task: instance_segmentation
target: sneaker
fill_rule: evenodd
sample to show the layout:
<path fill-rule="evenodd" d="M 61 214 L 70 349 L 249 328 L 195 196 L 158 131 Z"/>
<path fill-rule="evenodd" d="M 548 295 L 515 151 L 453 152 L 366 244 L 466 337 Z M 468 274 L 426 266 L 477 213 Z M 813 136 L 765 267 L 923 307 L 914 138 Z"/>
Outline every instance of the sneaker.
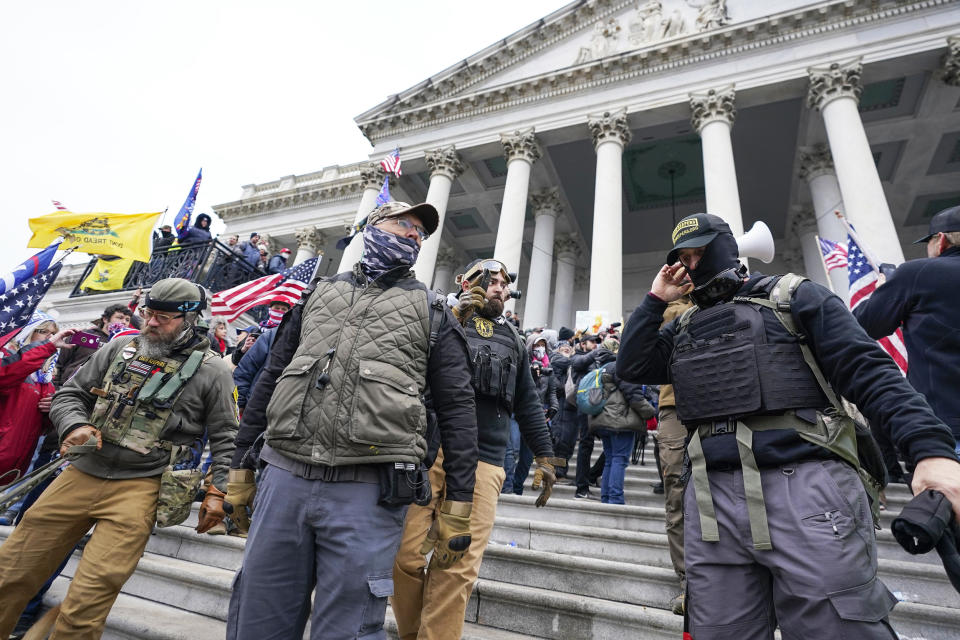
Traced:
<path fill-rule="evenodd" d="M 588 489 L 584 491 L 577 491 L 574 496 L 575 499 L 581 499 L 598 500 L 599 498 Z"/>
<path fill-rule="evenodd" d="M 652 485 L 652 493 L 659 495 L 664 495 L 665 491 L 663 482 L 659 482 L 659 483 Z"/>

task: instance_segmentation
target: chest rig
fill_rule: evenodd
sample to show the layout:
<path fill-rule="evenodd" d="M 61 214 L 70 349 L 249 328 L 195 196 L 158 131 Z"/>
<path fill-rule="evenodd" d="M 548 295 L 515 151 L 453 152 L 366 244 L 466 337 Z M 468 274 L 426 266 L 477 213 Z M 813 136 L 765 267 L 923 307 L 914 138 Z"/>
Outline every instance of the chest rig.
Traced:
<path fill-rule="evenodd" d="M 160 358 L 149 358 L 138 353 L 139 342 L 136 338 L 117 353 L 110 365 L 102 383 L 104 387 L 90 389 L 97 399 L 90 422 L 101 431 L 103 440 L 145 455 L 157 446 L 169 450 L 173 447 L 170 442 L 160 441 L 159 437 L 172 411 L 173 404 L 189 379 L 197 372 L 207 353 L 207 344 L 204 340 L 193 350 Z"/>
<path fill-rule="evenodd" d="M 523 350 L 520 346 L 518 337 L 512 326 L 505 322 L 502 324 L 475 314 L 469 319 L 464 327 L 473 367 L 472 385 L 478 395 L 496 399 L 512 411 L 517 378 L 522 361 Z"/>
<path fill-rule="evenodd" d="M 806 277 L 788 273 L 778 279 L 770 277 L 753 288 L 754 295 L 733 297 L 732 302 L 701 310 L 693 306 L 679 320 L 671 369 L 679 416 L 691 434 L 688 450 L 704 542 L 719 541 L 719 532 L 709 484 L 701 439 L 735 432 L 742 472 L 752 538 L 756 550 L 772 550 L 759 469 L 752 449 L 753 431 L 793 430 L 804 440 L 823 447 L 857 469 L 873 505 L 875 522 L 878 514 L 880 483 L 859 464 L 857 427 L 824 377 L 815 358 L 793 318 L 789 307 L 793 294 Z M 761 308 L 771 310 L 779 325 L 767 328 Z M 780 340 L 768 341 L 768 328 L 775 335 L 780 334 Z"/>

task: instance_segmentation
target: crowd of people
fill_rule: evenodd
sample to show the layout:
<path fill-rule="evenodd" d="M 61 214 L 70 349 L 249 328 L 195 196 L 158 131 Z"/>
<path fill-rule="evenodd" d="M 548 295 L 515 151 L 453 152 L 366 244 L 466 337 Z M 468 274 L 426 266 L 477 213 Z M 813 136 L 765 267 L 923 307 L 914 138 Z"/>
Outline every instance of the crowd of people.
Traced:
<path fill-rule="evenodd" d="M 185 279 L 165 278 L 80 330 L 60 329 L 53 315 L 38 312 L 5 346 L 0 371 L 0 485 L 15 486 L 32 466 L 46 471 L 2 517 L 16 526 L 0 550 L 0 637 L 21 637 L 41 613 L 43 595 L 94 522 L 67 595 L 46 619 L 58 638 L 99 637 L 113 602 L 141 556 L 153 527 L 181 524 L 200 500 L 197 532 L 246 537 L 243 565 L 234 580 L 227 624 L 228 639 L 300 638 L 309 619 L 312 638 L 381 638 L 389 598 L 401 638 L 460 638 L 466 606 L 490 538 L 500 493 L 536 492 L 535 508 L 547 506 L 557 481 L 575 485 L 574 499 L 623 506 L 626 470 L 653 432 L 668 542 L 670 558 L 683 587 L 671 603 L 699 638 L 771 638 L 778 624 L 789 636 L 896 638 L 886 618 L 896 600 L 876 577 L 875 507 L 888 470 L 894 466 L 915 491 L 940 490 L 960 518 L 960 420 L 947 381 L 960 372 L 960 308 L 935 285 L 960 280 L 960 208 L 934 216 L 927 242 L 930 259 L 903 264 L 855 317 L 827 290 L 801 277 L 747 274 L 728 226 L 718 217 L 700 213 L 680 221 L 665 265 L 624 328 L 618 323 L 597 330 L 543 327 L 524 331 L 509 307 L 514 274 L 496 259 L 473 260 L 456 279 L 459 289 L 448 297 L 426 289 L 411 273 L 422 242 L 437 231 L 439 217 L 432 205 L 391 202 L 374 209 L 362 229 L 363 257 L 351 270 L 313 282 L 296 305 L 278 297 L 262 323 L 243 327 L 205 314 L 207 291 Z M 227 239 L 231 252 L 273 274 L 286 269 L 289 249 L 270 258 L 257 233 L 247 240 Z M 895 461 L 871 466 L 860 429 L 842 399 L 850 401 L 887 442 Z M 903 324 L 911 360 L 908 380 L 873 340 Z M 209 241 L 209 217 L 200 215 L 187 238 Z M 174 237 L 169 226 L 154 241 Z"/>

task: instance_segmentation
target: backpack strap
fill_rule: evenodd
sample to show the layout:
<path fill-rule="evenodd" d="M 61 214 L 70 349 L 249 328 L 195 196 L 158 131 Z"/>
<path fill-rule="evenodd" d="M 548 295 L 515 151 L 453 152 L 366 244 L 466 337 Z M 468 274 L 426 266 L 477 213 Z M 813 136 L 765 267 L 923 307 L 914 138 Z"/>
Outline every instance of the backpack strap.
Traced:
<path fill-rule="evenodd" d="M 800 284 L 809 279 L 804 276 L 792 273 L 788 273 L 777 279 L 766 298 L 756 297 L 735 297 L 733 302 L 748 302 L 771 309 L 784 328 L 793 336 L 797 338 L 804 359 L 831 405 L 842 415 L 846 413 L 839 399 L 825 378 L 804 336 L 799 329 L 792 315 L 791 308 L 792 298 Z"/>
<path fill-rule="evenodd" d="M 429 330 L 428 357 L 430 352 L 439 340 L 439 334 L 446 320 L 445 306 L 446 308 L 444 297 L 438 292 L 427 289 L 427 294 L 429 309 Z"/>
<path fill-rule="evenodd" d="M 678 328 L 677 333 L 679 334 L 685 332 L 691 320 L 694 313 L 699 310 L 698 306 L 694 305 L 683 312 L 678 321 Z"/>

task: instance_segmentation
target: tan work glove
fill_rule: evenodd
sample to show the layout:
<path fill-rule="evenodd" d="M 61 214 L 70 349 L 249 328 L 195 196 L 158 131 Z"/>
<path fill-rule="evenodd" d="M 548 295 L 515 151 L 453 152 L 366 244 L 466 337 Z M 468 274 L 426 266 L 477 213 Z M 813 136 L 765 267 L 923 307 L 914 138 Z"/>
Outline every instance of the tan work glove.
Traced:
<path fill-rule="evenodd" d="M 222 522 L 226 514 L 224 510 L 223 505 L 225 494 L 210 483 L 206 491 L 206 494 L 199 510 L 198 523 L 196 529 L 197 533 L 204 533 L 216 525 Z"/>
<path fill-rule="evenodd" d="M 100 431 L 91 425 L 85 425 L 77 428 L 70 432 L 62 442 L 60 449 L 60 456 L 66 455 L 67 450 L 74 445 L 82 445 L 87 443 L 91 436 L 96 436 L 96 447 L 99 451 L 102 447 L 102 437 Z"/>
<path fill-rule="evenodd" d="M 470 516 L 472 509 L 472 502 L 465 502 L 444 500 L 437 516 L 420 550 L 421 554 L 426 555 L 432 548 L 434 552 L 431 562 L 431 567 L 442 569 L 448 569 L 463 557 L 470 545 L 472 540 L 470 530 Z"/>
<path fill-rule="evenodd" d="M 476 312 L 483 308 L 486 303 L 486 292 L 482 287 L 474 286 L 467 291 L 461 293 L 458 299 L 458 304 L 451 310 L 459 322 L 463 324 Z"/>
<path fill-rule="evenodd" d="M 237 528 L 237 536 L 246 537 L 249 530 L 253 500 L 256 493 L 256 486 L 254 482 L 254 471 L 249 469 L 229 469 L 228 480 L 225 501 L 234 507 L 230 517 Z"/>
<path fill-rule="evenodd" d="M 552 493 L 552 488 L 556 480 L 554 463 L 556 459 L 543 456 L 535 458 L 536 464 L 532 489 L 537 490 L 543 487 L 535 503 L 536 507 L 542 507 L 546 505 Z"/>

